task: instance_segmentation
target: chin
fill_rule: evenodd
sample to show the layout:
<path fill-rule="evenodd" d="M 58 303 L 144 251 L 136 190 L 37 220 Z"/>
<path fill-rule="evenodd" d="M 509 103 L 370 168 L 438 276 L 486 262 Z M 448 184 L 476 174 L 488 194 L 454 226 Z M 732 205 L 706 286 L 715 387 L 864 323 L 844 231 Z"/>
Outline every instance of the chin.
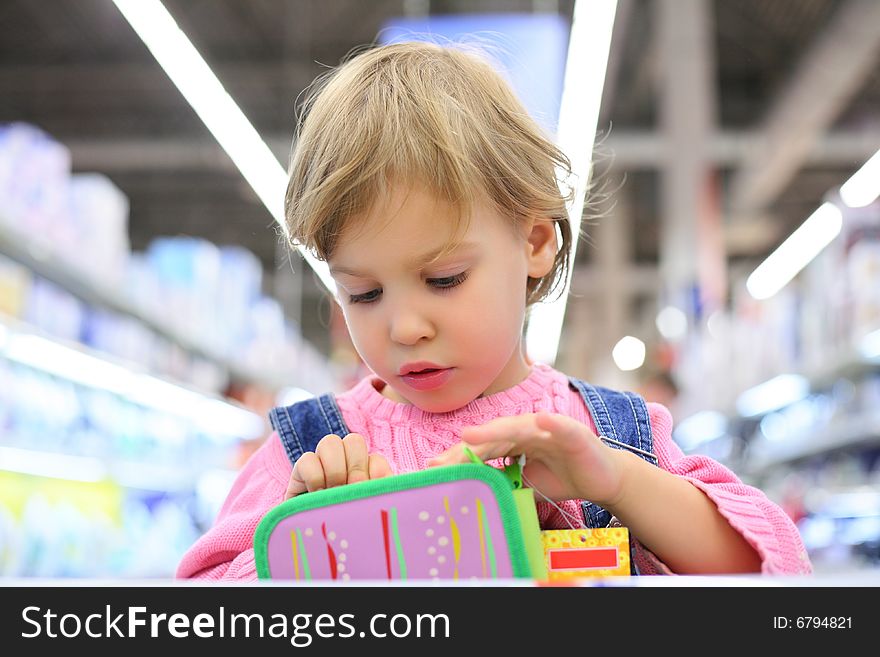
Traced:
<path fill-rule="evenodd" d="M 433 403 L 429 402 L 423 403 L 414 403 L 414 405 L 426 412 L 435 413 L 445 413 L 457 410 L 468 403 L 466 402 L 462 404 L 448 403 L 438 403 L 440 402 Z"/>
<path fill-rule="evenodd" d="M 437 413 L 444 413 L 458 410 L 474 400 L 469 398 L 457 400 L 443 399 L 428 399 L 410 400 L 412 404 L 426 412 Z"/>

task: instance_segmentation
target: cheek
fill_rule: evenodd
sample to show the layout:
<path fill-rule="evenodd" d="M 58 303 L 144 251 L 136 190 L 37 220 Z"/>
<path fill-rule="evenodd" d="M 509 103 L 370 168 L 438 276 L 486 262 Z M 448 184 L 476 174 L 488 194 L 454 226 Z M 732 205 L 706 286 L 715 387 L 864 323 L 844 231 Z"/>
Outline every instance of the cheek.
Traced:
<path fill-rule="evenodd" d="M 505 276 L 490 280 L 480 281 L 478 286 L 474 286 L 467 298 L 456 304 L 456 317 L 471 336 L 471 341 L 477 341 L 489 347 L 503 348 L 508 346 L 506 336 L 518 336 L 521 331 L 525 308 L 525 279 L 519 281 L 513 277 Z"/>
<path fill-rule="evenodd" d="M 374 335 L 375 331 L 371 331 L 371 325 L 369 321 L 365 321 L 356 310 L 344 309 L 343 312 L 347 329 L 353 343 L 356 349 L 364 358 L 368 358 L 372 350 L 376 349 Z"/>

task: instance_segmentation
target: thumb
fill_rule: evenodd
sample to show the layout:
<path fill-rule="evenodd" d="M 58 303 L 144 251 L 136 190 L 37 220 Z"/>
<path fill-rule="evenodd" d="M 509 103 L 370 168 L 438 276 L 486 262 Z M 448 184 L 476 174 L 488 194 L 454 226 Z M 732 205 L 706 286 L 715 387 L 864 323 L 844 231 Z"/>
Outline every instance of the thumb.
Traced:
<path fill-rule="evenodd" d="M 303 493 L 307 492 L 307 488 L 305 482 L 298 478 L 298 474 L 295 467 L 294 470 L 289 479 L 286 491 L 284 497 L 284 501 L 285 501 Z"/>
<path fill-rule="evenodd" d="M 561 442 L 579 440 L 583 440 L 584 435 L 591 433 L 589 427 L 578 421 L 573 418 L 563 415 L 550 413 L 543 411 L 536 414 L 535 419 L 536 425 L 541 429 L 548 432 L 553 435 L 554 439 Z"/>
<path fill-rule="evenodd" d="M 482 462 L 509 455 L 514 451 L 515 443 L 508 440 L 477 444 L 464 442 L 458 443 L 451 448 L 429 460 L 429 465 L 434 466 L 471 463 L 471 458 L 465 450 L 469 450 Z"/>
<path fill-rule="evenodd" d="M 384 456 L 376 453 L 369 456 L 369 463 L 368 467 L 369 471 L 369 478 L 374 479 L 386 477 L 392 475 L 393 473 L 390 466 Z"/>

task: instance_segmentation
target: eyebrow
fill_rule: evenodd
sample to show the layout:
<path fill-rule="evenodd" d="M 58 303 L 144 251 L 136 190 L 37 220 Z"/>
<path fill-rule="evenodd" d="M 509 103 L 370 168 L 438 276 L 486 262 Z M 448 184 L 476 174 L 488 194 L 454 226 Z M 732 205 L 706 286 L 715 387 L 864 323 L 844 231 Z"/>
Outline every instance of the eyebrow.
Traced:
<path fill-rule="evenodd" d="M 445 247 L 441 247 L 416 257 L 409 261 L 408 265 L 413 268 L 418 268 L 436 258 L 441 254 Z M 368 278 L 371 276 L 367 273 L 345 267 L 337 266 L 331 266 L 330 269 L 331 274 L 344 274 L 357 277 Z M 454 250 L 447 255 L 450 257 L 465 251 L 475 250 L 479 245 L 475 242 L 462 242 L 456 246 Z"/>

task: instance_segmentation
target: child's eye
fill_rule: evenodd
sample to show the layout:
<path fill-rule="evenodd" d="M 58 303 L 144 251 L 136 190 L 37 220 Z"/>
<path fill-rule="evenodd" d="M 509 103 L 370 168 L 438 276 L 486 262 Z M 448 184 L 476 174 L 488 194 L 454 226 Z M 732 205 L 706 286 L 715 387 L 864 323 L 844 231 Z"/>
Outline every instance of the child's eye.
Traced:
<path fill-rule="evenodd" d="M 434 278 L 426 279 L 431 286 L 440 289 L 451 289 L 463 283 L 468 278 L 468 272 L 465 271 L 453 276 L 438 278 Z"/>
<path fill-rule="evenodd" d="M 456 287 L 464 282 L 468 276 L 468 272 L 463 272 L 456 275 L 447 277 L 426 279 L 426 282 L 432 287 L 439 290 L 447 290 Z M 378 299 L 382 292 L 381 287 L 362 294 L 349 295 L 349 303 L 353 304 L 364 303 L 373 303 Z"/>
<path fill-rule="evenodd" d="M 353 304 L 360 303 L 370 303 L 376 300 L 381 293 L 381 289 L 375 289 L 366 293 L 354 295 L 350 295 L 349 302 Z"/>

